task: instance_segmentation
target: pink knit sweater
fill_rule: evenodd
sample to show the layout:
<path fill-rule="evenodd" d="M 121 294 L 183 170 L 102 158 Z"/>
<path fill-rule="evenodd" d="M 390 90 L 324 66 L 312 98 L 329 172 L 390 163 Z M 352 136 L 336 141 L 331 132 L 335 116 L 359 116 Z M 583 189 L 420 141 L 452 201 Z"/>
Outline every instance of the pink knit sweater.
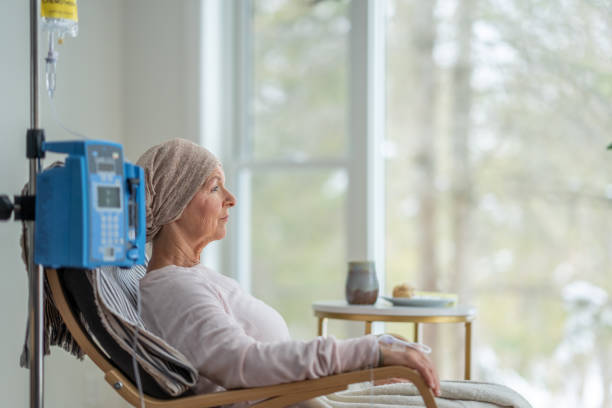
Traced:
<path fill-rule="evenodd" d="M 243 291 L 236 281 L 201 265 L 188 268 L 171 265 L 148 272 L 140 282 L 142 314 L 146 327 L 183 353 L 199 371 L 200 379 L 195 389 L 196 393 L 207 393 L 224 389 L 263 386 L 319 377 L 374 366 L 378 359 L 378 348 L 375 336 L 367 336 L 346 340 L 318 337 L 310 341 L 299 341 L 291 340 L 286 323 L 277 311 Z"/>

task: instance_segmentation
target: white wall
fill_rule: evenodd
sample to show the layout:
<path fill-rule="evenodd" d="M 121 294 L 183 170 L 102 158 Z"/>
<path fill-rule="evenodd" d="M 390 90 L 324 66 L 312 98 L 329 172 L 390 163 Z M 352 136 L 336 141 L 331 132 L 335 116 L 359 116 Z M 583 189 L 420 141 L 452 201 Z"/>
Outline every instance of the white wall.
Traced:
<path fill-rule="evenodd" d="M 59 49 L 56 101 L 59 116 L 65 124 L 89 137 L 124 142 L 127 159 L 135 160 L 148 147 L 160 141 L 177 136 L 199 140 L 199 16 L 199 1 L 192 0 L 174 3 L 139 0 L 79 0 L 79 36 L 75 39 L 67 39 Z M 2 145 L 0 149 L 0 193 L 16 194 L 28 177 L 28 167 L 25 157 L 25 132 L 29 124 L 29 17 L 28 1 L 3 3 L 3 23 L 0 27 L 0 128 Z M 17 366 L 23 340 L 28 297 L 26 273 L 20 260 L 18 244 L 19 225 L 15 222 L 0 223 L 0 257 L 3 267 L 0 288 L 1 333 L 0 362 L 0 385 L 1 405 L 21 407 L 29 404 L 29 372 Z M 116 407 L 127 406 L 104 381 L 102 373 L 89 362 L 81 363 L 54 346 L 51 357 L 45 358 L 45 407 Z M 48 140 L 73 139 L 52 121 L 41 74 L 40 111 L 40 126 L 45 129 Z M 46 42 L 40 41 L 41 62 Z"/>
<path fill-rule="evenodd" d="M 199 1 L 195 0 L 168 3 L 160 0 L 131 0 L 125 3 L 124 94 L 125 107 L 124 136 L 124 146 L 127 157 L 134 161 L 149 147 L 168 139 L 180 137 L 198 142 L 200 138 L 200 84 L 199 77 L 200 33 L 199 26 L 200 10 Z"/>
<path fill-rule="evenodd" d="M 18 193 L 27 175 L 27 164 L 25 160 L 25 132 L 28 122 L 28 57 L 26 23 L 28 15 L 25 2 L 9 2 L 3 6 L 7 17 L 0 27 L 0 48 L 2 55 L 0 62 L 0 135 L 2 146 L 0 150 L 0 193 Z M 18 366 L 27 310 L 27 282 L 24 268 L 20 261 L 17 239 L 20 227 L 17 223 L 0 223 L 0 259 L 2 263 L 0 291 L 0 308 L 2 328 L 0 354 L 0 390 L 4 406 L 26 406 L 26 401 L 28 372 Z"/>

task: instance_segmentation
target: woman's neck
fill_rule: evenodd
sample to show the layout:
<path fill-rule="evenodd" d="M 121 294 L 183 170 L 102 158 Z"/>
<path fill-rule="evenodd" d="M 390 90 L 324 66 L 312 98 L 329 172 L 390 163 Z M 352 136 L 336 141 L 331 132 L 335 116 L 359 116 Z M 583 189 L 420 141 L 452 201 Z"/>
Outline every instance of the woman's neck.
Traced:
<path fill-rule="evenodd" d="M 151 258 L 147 267 L 147 271 L 158 269 L 166 266 L 173 265 L 184 267 L 190 267 L 200 263 L 200 253 L 205 245 L 195 245 L 189 242 L 184 237 L 177 233 L 171 228 L 164 226 L 153 242 Z"/>

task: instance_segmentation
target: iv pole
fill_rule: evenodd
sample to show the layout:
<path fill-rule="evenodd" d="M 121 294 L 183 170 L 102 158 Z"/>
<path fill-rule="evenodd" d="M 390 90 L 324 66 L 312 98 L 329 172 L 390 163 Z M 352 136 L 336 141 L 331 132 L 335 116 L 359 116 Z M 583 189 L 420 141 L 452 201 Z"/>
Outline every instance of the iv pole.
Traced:
<path fill-rule="evenodd" d="M 35 246 L 34 237 L 35 222 L 28 219 L 27 224 L 28 268 L 29 284 L 29 306 L 30 372 L 30 408 L 43 408 L 44 372 L 43 328 L 44 320 L 43 300 L 44 290 L 43 269 L 34 263 L 34 250 Z M 37 131 L 39 123 L 38 106 L 38 0 L 30 0 L 30 130 Z M 31 157 L 29 161 L 29 196 L 35 196 L 36 190 L 37 158 Z"/>

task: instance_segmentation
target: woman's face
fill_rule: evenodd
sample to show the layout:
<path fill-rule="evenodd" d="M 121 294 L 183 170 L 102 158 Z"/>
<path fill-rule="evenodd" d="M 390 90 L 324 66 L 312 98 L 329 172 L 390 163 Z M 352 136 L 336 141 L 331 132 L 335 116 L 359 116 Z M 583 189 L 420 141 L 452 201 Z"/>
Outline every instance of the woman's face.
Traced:
<path fill-rule="evenodd" d="M 194 242 L 204 246 L 215 240 L 219 240 L 225 237 L 226 233 L 226 227 L 229 215 L 229 208 L 234 206 L 236 202 L 235 198 L 224 186 L 225 178 L 222 170 L 219 166 L 208 178 L 201 188 L 194 196 L 185 209 L 179 219 L 175 221 L 180 228 L 185 232 L 189 241 Z"/>

